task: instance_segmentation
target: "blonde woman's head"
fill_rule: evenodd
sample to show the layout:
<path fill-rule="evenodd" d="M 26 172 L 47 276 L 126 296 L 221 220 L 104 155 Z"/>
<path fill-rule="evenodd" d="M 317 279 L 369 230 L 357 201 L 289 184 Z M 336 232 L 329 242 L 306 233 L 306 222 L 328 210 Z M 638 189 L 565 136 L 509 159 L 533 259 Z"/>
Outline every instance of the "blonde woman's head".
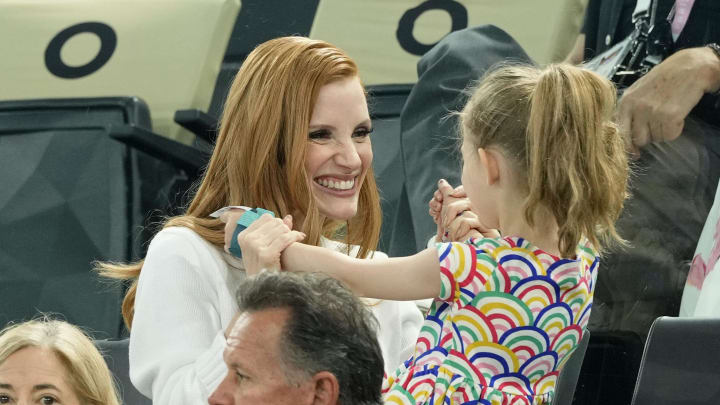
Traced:
<path fill-rule="evenodd" d="M 87 336 L 78 328 L 66 322 L 47 319 L 38 319 L 10 326 L 0 332 L 0 403 L 34 403 L 49 404 L 60 403 L 68 405 L 120 405 L 112 376 L 102 356 Z"/>

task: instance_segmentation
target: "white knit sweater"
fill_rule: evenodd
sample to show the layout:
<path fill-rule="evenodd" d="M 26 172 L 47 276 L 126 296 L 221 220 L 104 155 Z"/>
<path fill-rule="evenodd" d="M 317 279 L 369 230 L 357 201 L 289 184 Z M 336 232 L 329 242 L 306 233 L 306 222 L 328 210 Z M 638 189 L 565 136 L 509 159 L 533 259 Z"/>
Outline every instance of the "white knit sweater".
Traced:
<path fill-rule="evenodd" d="M 222 356 L 225 344 L 224 331 L 237 311 L 235 293 L 245 274 L 240 261 L 210 244 L 193 231 L 183 227 L 162 229 L 151 242 L 139 280 L 135 306 L 135 313 L 130 336 L 130 378 L 139 391 L 153 400 L 153 405 L 204 404 L 227 372 Z M 411 355 L 423 318 L 412 302 L 381 301 L 370 307 L 379 322 L 378 337 L 388 373 L 393 372 L 397 366 Z M 342 251 L 344 245 L 325 240 L 324 246 Z M 376 252 L 375 256 L 387 257 L 382 253 Z"/>

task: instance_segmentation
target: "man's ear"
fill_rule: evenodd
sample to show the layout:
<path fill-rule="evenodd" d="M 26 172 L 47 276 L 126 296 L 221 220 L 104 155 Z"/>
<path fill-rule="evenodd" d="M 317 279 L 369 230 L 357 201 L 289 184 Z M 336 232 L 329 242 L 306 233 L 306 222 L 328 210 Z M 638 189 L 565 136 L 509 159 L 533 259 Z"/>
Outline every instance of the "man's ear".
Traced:
<path fill-rule="evenodd" d="M 499 181 L 500 175 L 499 165 L 497 153 L 496 151 L 483 148 L 478 148 L 477 152 L 486 175 L 486 181 L 488 185 L 492 185 Z"/>
<path fill-rule="evenodd" d="M 315 374 L 313 378 L 314 388 L 315 386 L 315 393 L 313 405 L 337 405 L 339 402 L 339 384 L 335 375 L 328 371 L 322 371 Z"/>

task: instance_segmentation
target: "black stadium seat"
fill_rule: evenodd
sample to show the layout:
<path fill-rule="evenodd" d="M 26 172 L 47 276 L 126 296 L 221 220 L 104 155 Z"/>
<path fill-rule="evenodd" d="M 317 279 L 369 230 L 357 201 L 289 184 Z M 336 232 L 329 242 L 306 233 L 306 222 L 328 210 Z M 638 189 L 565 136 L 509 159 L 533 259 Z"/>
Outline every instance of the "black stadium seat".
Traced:
<path fill-rule="evenodd" d="M 662 316 L 656 319 L 651 328 L 644 350 L 632 401 L 632 405 L 713 405 L 720 404 L 720 318 L 679 318 Z"/>
<path fill-rule="evenodd" d="M 374 157 L 373 166 L 381 198 L 381 206 L 383 217 L 383 223 L 378 250 L 388 252 L 389 242 L 393 231 L 402 232 L 402 226 L 396 219 L 396 213 L 405 178 L 404 167 L 400 150 L 400 116 L 406 100 L 412 88 L 412 84 L 394 84 L 392 85 L 381 85 L 367 86 L 369 108 L 373 126 L 372 143 Z"/>
<path fill-rule="evenodd" d="M 580 373 L 590 338 L 590 332 L 586 329 L 583 334 L 583 336 L 577 347 L 565 364 L 558 377 L 554 399 L 551 405 L 572 405 Z"/>
<path fill-rule="evenodd" d="M 118 390 L 124 405 L 151 405 L 152 401 L 138 392 L 132 384 L 129 377 L 129 339 L 122 339 L 120 340 L 95 340 L 95 344 L 102 354 L 117 383 Z"/>
<path fill-rule="evenodd" d="M 101 337 L 117 337 L 121 335 L 120 303 L 123 292 L 121 286 L 101 282 L 91 270 L 92 260 L 126 261 L 141 258 L 145 236 L 140 232 L 147 210 L 167 208 L 178 187 L 184 187 L 186 175 L 171 164 L 140 152 L 110 137 L 107 125 L 147 132 L 151 130 L 150 112 L 142 99 L 119 98 L 57 99 L 0 102 L 0 183 L 3 187 L 0 199 L 0 327 L 9 322 L 31 318 L 39 311 L 60 314 L 70 322 L 84 327 Z"/>

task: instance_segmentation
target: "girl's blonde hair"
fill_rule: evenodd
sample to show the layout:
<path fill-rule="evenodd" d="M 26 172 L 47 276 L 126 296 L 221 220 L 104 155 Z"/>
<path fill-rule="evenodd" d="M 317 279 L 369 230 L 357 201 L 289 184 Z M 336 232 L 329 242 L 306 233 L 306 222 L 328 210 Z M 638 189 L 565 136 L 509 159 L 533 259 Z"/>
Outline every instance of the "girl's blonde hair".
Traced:
<path fill-rule="evenodd" d="M 78 328 L 64 321 L 54 320 L 43 318 L 9 326 L 0 332 L 0 364 L 17 351 L 29 347 L 36 347 L 50 350 L 57 355 L 66 370 L 66 378 L 82 404 L 95 405 L 120 405 L 113 378 L 102 356 L 89 338 Z"/>
<path fill-rule="evenodd" d="M 265 42 L 250 53 L 237 74 L 227 96 L 214 151 L 202 180 L 184 215 L 168 219 L 163 227 L 181 226 L 190 228 L 209 242 L 221 248 L 224 244 L 224 223 L 208 215 L 226 205 L 241 205 L 266 208 L 281 217 L 289 214 L 305 216 L 298 228 L 308 236 L 303 243 L 319 245 L 322 236 L 341 241 L 348 245 L 359 245 L 358 257 L 365 258 L 377 247 L 381 223 L 380 202 L 372 167 L 368 171 L 359 193 L 357 215 L 345 222 L 338 222 L 321 215 L 313 198 L 304 164 L 307 150 L 309 124 L 320 87 L 334 81 L 358 77 L 357 65 L 343 51 L 326 42 L 302 37 L 282 37 Z M 101 263 L 96 267 L 103 276 L 119 279 L 134 279 L 123 302 L 123 316 L 128 329 L 132 323 L 137 282 L 143 261 L 131 264 Z"/>
<path fill-rule="evenodd" d="M 629 168 L 624 142 L 612 118 L 615 110 L 616 90 L 611 82 L 593 72 L 567 64 L 554 64 L 542 69 L 529 66 L 502 66 L 490 72 L 479 82 L 466 106 L 459 116 L 465 142 L 471 142 L 476 148 L 494 146 L 499 147 L 514 164 L 514 168 L 527 192 L 524 208 L 525 220 L 532 226 L 540 207 L 553 214 L 559 227 L 559 248 L 563 257 L 572 257 L 581 238 L 586 237 L 599 250 L 613 242 L 624 244 L 624 240 L 616 233 L 615 225 L 628 195 L 627 189 Z"/>

